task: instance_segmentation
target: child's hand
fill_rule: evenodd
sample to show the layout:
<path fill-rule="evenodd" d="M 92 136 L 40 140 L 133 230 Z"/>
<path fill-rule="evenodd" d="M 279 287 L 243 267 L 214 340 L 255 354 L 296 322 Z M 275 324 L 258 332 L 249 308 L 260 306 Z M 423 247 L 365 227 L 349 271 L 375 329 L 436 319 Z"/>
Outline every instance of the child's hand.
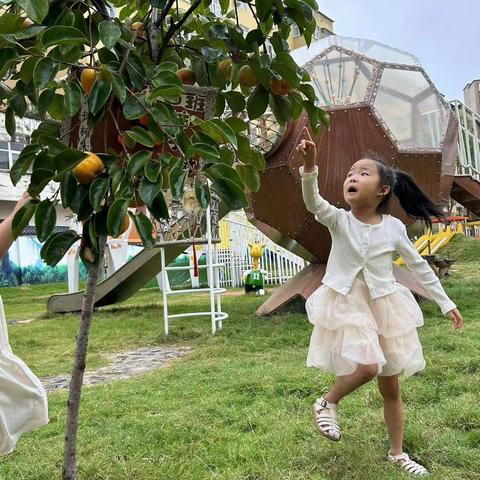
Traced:
<path fill-rule="evenodd" d="M 17 203 L 14 208 L 13 213 L 12 211 L 11 217 L 13 218 L 18 211 L 19 210 L 30 200 L 33 198 L 26 192 L 25 192 L 22 197 Z"/>
<path fill-rule="evenodd" d="M 447 315 L 452 321 L 452 327 L 455 329 L 459 329 L 463 328 L 464 324 L 464 320 L 461 314 L 457 308 L 456 308 L 452 310 L 448 312 L 447 311 Z"/>
<path fill-rule="evenodd" d="M 307 127 L 303 127 L 300 144 L 296 146 L 296 150 L 300 152 L 303 156 L 304 166 L 304 172 L 307 173 L 313 171 L 316 164 L 316 146 L 311 137 Z"/>

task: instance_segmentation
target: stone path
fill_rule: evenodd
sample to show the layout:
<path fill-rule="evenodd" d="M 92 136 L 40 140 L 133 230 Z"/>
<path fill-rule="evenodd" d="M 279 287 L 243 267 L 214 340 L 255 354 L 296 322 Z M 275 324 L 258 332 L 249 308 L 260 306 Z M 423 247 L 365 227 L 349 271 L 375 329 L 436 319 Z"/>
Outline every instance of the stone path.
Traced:
<path fill-rule="evenodd" d="M 151 371 L 165 366 L 170 361 L 184 356 L 191 352 L 191 347 L 156 346 L 154 347 L 145 347 L 125 352 L 108 355 L 108 358 L 111 363 L 107 366 L 103 367 L 96 371 L 86 372 L 84 376 L 84 386 L 91 386 L 104 382 L 125 379 Z M 40 379 L 47 392 L 69 387 L 70 379 L 70 375 L 61 375 L 60 376 L 40 378 Z"/>

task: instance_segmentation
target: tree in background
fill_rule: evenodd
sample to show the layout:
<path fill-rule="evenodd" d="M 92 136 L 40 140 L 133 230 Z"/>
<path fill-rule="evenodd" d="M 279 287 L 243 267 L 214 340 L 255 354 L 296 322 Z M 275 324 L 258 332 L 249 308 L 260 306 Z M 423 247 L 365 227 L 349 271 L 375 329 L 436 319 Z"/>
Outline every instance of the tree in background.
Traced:
<path fill-rule="evenodd" d="M 231 210 L 248 206 L 246 191 L 258 191 L 265 162 L 262 153 L 251 145 L 247 123 L 239 117 L 245 112 L 249 120 L 261 117 L 269 107 L 280 125 L 297 118 L 306 110 L 313 132 L 328 124 L 328 116 L 315 105 L 315 94 L 307 72 L 298 67 L 288 52 L 287 39 L 293 26 L 297 26 L 309 45 L 315 29 L 313 10 L 318 8 L 314 0 L 221 0 L 221 15 L 214 15 L 209 8 L 210 0 L 192 0 L 186 10 L 180 10 L 177 0 L 64 0 L 0 0 L 0 40 L 1 100 L 5 105 L 6 129 L 11 136 L 15 135 L 16 118 L 25 116 L 28 108 L 34 108 L 43 121 L 32 136 L 32 143 L 24 148 L 10 173 L 14 185 L 30 170 L 31 174 L 28 190 L 32 198 L 14 217 L 14 233 L 16 237 L 34 217 L 38 239 L 44 244 L 40 254 L 47 265 L 56 265 L 72 245 L 80 239 L 80 256 L 88 271 L 68 401 L 63 478 L 72 480 L 77 478 L 76 442 L 81 391 L 98 274 L 107 236 L 118 237 L 131 217 L 146 249 L 155 245 L 152 220 L 169 219 L 169 201 L 181 198 L 186 188 L 193 188 L 199 207 L 207 208 L 212 189 Z M 186 119 L 174 108 L 183 94 L 207 87 L 216 96 L 213 117 L 209 119 Z M 83 225 L 81 235 L 72 230 L 54 233 L 58 203 L 72 211 Z M 249 8 L 258 27 L 245 34 L 239 24 L 237 8 L 240 1 Z M 40 196 L 47 184 L 56 185 L 55 194 L 41 201 Z M 94 151 L 92 138 L 103 135 L 102 147 Z M 132 213 L 129 208 L 147 206 L 149 217 L 139 209 Z M 272 45 L 275 55 L 268 55 L 266 41 Z"/>

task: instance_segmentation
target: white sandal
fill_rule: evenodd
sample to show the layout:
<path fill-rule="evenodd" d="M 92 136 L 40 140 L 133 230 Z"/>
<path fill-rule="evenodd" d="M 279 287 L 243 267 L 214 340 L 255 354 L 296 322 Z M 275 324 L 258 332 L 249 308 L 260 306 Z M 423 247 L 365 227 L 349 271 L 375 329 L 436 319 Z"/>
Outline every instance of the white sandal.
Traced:
<path fill-rule="evenodd" d="M 325 437 L 335 442 L 341 440 L 341 433 L 337 417 L 336 405 L 325 400 L 323 396 L 317 400 L 313 405 L 313 413 L 317 429 Z"/>
<path fill-rule="evenodd" d="M 397 455 L 391 455 L 389 451 L 388 456 L 388 460 L 393 463 L 396 463 L 407 472 L 412 475 L 425 476 L 430 474 L 427 469 L 421 465 L 414 461 L 409 458 L 408 454 L 404 453 Z"/>

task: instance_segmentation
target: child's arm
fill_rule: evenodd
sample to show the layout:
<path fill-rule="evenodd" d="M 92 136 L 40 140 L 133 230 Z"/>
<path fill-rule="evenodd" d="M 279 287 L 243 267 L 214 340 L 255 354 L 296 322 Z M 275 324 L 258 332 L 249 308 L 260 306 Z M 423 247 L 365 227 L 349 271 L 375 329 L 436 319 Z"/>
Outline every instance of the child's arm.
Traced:
<path fill-rule="evenodd" d="M 447 314 L 454 322 L 454 328 L 461 328 L 463 325 L 463 319 L 454 302 L 447 296 L 439 279 L 435 274 L 427 262 L 417 251 L 415 247 L 408 237 L 406 227 L 400 221 L 398 227 L 399 233 L 395 247 L 406 263 L 407 267 L 413 272 L 418 281 L 420 281 L 429 293 L 431 298 L 439 305 L 443 314 Z"/>
<path fill-rule="evenodd" d="M 316 148 L 315 144 L 312 140 L 307 128 L 305 126 L 302 132 L 303 137 L 297 149 L 303 156 L 304 164 L 299 170 L 302 180 L 302 189 L 303 199 L 306 206 L 307 210 L 314 214 L 317 221 L 327 226 L 330 230 L 334 230 L 341 210 L 332 205 L 319 194 L 317 179 L 318 175 L 318 168 L 316 164 Z"/>
<path fill-rule="evenodd" d="M 21 199 L 17 203 L 13 211 L 0 225 L 0 260 L 4 256 L 10 247 L 14 240 L 12 232 L 12 222 L 16 212 L 31 198 L 26 192 Z"/>

